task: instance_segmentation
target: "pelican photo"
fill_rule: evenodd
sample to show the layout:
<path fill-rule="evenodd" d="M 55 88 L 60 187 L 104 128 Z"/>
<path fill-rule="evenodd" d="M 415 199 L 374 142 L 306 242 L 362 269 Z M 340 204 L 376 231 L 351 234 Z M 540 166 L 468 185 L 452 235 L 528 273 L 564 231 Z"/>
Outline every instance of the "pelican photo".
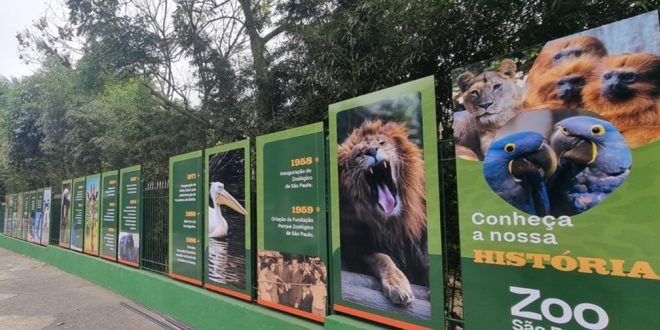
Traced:
<path fill-rule="evenodd" d="M 245 289 L 246 268 L 245 249 L 245 222 L 249 221 L 248 214 L 244 207 L 246 198 L 244 185 L 245 171 L 245 158 L 243 149 L 220 152 L 210 156 L 209 167 L 208 196 L 207 200 L 208 214 L 207 232 L 208 238 L 208 278 L 211 282 L 233 286 L 240 289 Z"/>

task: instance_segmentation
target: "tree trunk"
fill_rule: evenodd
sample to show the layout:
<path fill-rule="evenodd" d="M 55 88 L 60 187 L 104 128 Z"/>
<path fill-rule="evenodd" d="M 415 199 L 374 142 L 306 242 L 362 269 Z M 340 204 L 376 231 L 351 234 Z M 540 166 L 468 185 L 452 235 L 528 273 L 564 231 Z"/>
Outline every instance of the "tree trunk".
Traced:
<path fill-rule="evenodd" d="M 261 120 L 259 120 L 261 129 L 265 128 L 264 124 L 268 123 L 273 116 L 272 91 L 273 87 L 273 83 L 268 69 L 268 65 L 265 54 L 266 51 L 265 46 L 266 41 L 259 33 L 252 8 L 251 0 L 238 0 L 240 4 L 245 17 L 245 28 L 249 37 L 255 75 L 256 95 L 256 102 L 257 112 Z"/>

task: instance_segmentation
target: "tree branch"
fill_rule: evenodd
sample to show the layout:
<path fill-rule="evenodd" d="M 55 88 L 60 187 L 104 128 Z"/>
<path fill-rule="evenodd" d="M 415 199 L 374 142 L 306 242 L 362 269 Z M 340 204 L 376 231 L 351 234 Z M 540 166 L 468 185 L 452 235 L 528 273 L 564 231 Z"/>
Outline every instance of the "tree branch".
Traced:
<path fill-rule="evenodd" d="M 174 110 L 182 114 L 191 118 L 201 124 L 206 129 L 210 128 L 210 124 L 205 120 L 201 117 L 195 113 L 169 100 L 161 93 L 155 89 L 147 83 L 142 83 L 150 90 L 150 94 L 160 101 L 161 105 L 165 108 Z"/>
<path fill-rule="evenodd" d="M 285 25 L 280 25 L 278 26 L 267 34 L 262 38 L 264 43 L 266 43 L 271 39 L 276 36 L 285 31 L 287 29 L 283 26 Z"/>

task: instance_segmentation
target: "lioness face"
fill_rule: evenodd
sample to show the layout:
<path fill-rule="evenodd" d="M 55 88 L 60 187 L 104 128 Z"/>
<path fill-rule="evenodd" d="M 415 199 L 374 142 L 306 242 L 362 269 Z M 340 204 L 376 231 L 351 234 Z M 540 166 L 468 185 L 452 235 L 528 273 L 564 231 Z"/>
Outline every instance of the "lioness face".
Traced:
<path fill-rule="evenodd" d="M 355 205 L 361 205 L 363 209 L 377 210 L 380 219 L 399 215 L 401 211 L 401 200 L 399 194 L 398 179 L 400 167 L 395 140 L 383 134 L 376 133 L 366 135 L 357 141 L 347 141 L 339 148 L 349 148 L 343 150 L 349 152 L 348 170 L 344 174 L 344 180 L 351 180 L 348 185 L 351 196 L 355 198 Z M 372 205 L 364 205 L 366 203 Z"/>
<path fill-rule="evenodd" d="M 512 111 L 516 98 L 517 91 L 513 83 L 509 80 L 502 77 L 496 72 L 485 72 L 475 77 L 470 87 L 463 93 L 465 107 L 469 111 L 471 115 L 483 125 L 503 125 L 510 119 L 508 113 Z M 508 114 L 503 117 L 502 114 Z"/>

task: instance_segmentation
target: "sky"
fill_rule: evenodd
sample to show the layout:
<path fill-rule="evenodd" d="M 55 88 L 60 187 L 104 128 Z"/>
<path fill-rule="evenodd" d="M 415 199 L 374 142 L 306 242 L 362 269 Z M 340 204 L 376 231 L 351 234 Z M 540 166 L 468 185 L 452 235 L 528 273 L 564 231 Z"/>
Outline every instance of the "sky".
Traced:
<path fill-rule="evenodd" d="M 2 10 L 0 10 L 0 75 L 7 77 L 18 77 L 30 75 L 34 72 L 30 67 L 19 60 L 17 48 L 18 44 L 15 36 L 18 31 L 21 31 L 31 25 L 32 21 L 43 15 L 51 3 L 51 0 L 4 0 L 2 3 Z"/>

